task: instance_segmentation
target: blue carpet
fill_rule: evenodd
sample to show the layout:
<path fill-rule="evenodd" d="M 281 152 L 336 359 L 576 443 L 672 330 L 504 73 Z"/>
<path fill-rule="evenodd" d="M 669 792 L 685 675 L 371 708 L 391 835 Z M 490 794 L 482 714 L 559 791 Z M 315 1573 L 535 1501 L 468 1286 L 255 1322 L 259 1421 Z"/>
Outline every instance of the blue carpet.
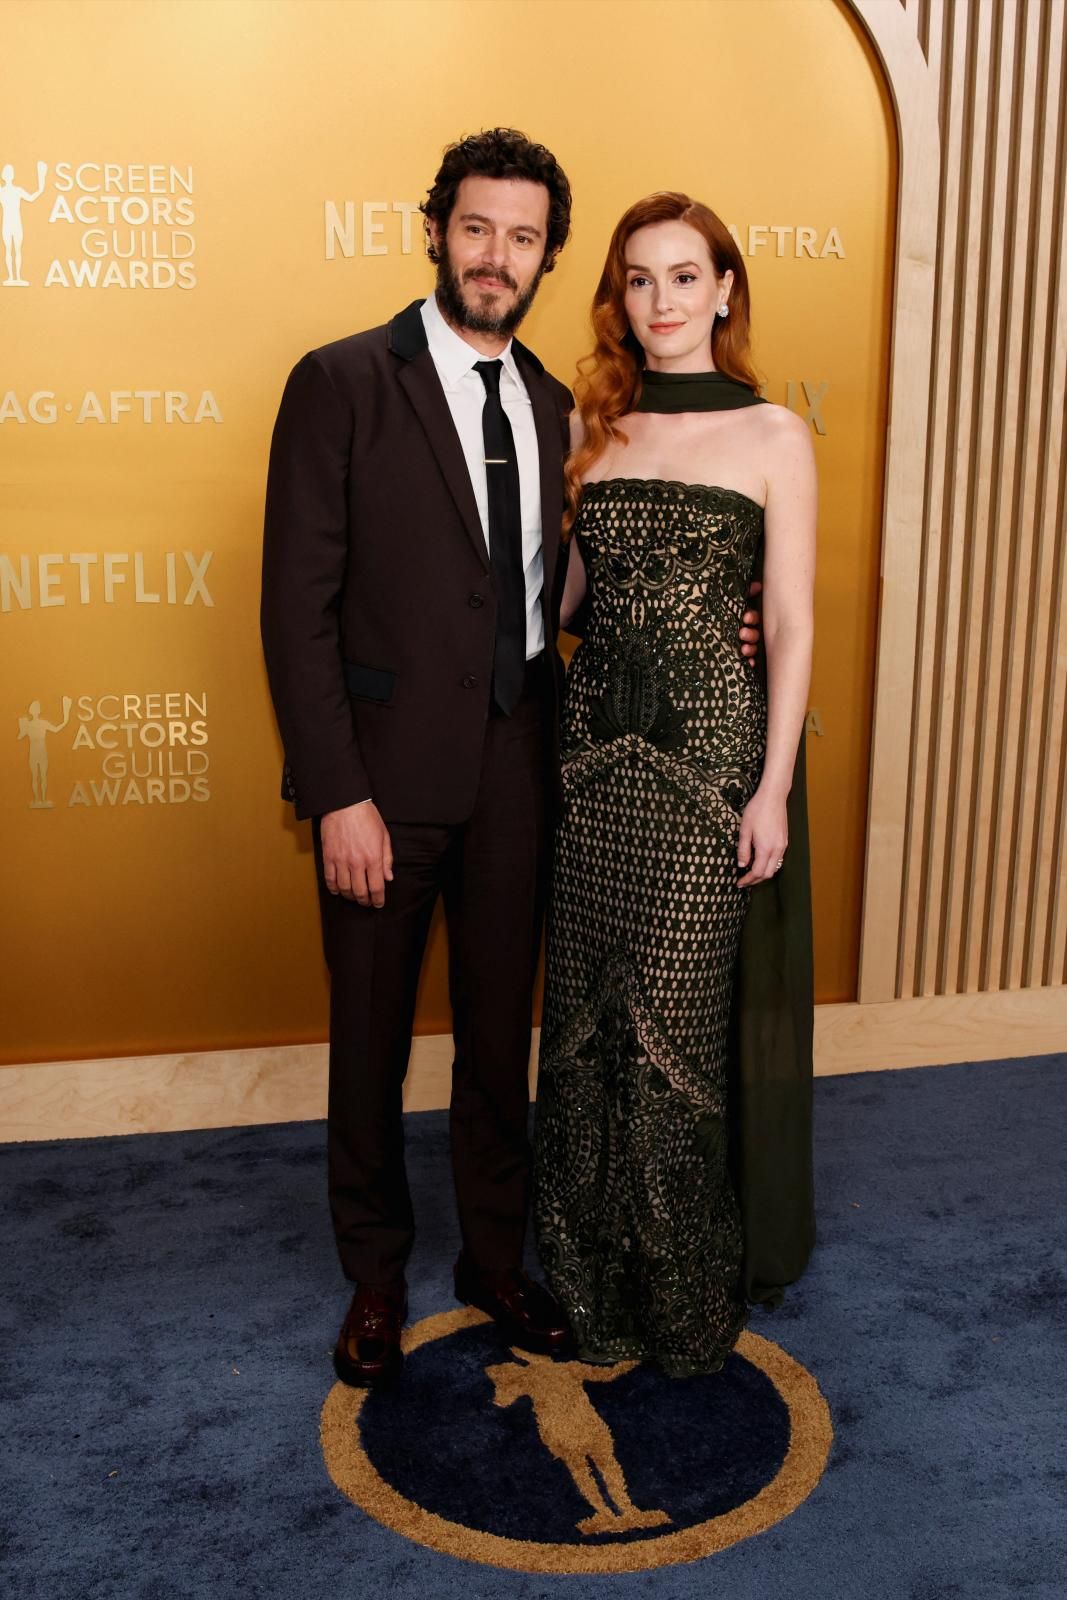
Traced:
<path fill-rule="evenodd" d="M 335 1262 L 323 1192 L 323 1125 L 308 1124 L 3 1147 L 2 1472 L 0 1479 L 0 1591 L 7 1600 L 290 1600 L 424 1600 L 534 1600 L 601 1595 L 675 1600 L 704 1592 L 728 1600 L 990 1600 L 1062 1600 L 1067 1591 L 1062 1408 L 1066 1271 L 1062 1224 L 1067 1056 L 823 1079 L 816 1084 L 818 1250 L 808 1274 L 779 1310 L 754 1315 L 752 1330 L 778 1343 L 816 1377 L 830 1406 L 836 1435 L 827 1471 L 809 1498 L 771 1530 L 697 1563 L 613 1576 L 532 1575 L 468 1563 L 424 1548 L 374 1522 L 340 1495 L 326 1474 L 318 1442 L 319 1411 L 333 1378 L 328 1357 L 347 1298 Z M 448 1276 L 456 1242 L 443 1114 L 408 1118 L 410 1164 L 420 1232 L 411 1271 L 413 1320 L 453 1307 Z"/>

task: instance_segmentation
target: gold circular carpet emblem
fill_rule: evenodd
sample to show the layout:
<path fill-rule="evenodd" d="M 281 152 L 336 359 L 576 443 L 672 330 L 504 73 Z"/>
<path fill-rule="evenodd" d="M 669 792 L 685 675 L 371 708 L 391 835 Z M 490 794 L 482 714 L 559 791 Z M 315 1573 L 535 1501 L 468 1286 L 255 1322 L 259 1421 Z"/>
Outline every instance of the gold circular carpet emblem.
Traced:
<path fill-rule="evenodd" d="M 402 1382 L 390 1390 L 361 1391 L 336 1383 L 322 1407 L 321 1442 L 328 1471 L 342 1494 L 384 1525 L 429 1548 L 468 1560 L 521 1571 L 569 1574 L 636 1571 L 700 1559 L 771 1527 L 796 1509 L 822 1477 L 833 1435 L 828 1407 L 813 1377 L 777 1345 L 745 1331 L 721 1373 L 706 1377 L 668 1379 L 652 1367 L 625 1361 L 610 1368 L 553 1360 L 502 1345 L 490 1321 L 479 1310 L 463 1309 L 428 1317 L 404 1333 L 406 1364 Z"/>

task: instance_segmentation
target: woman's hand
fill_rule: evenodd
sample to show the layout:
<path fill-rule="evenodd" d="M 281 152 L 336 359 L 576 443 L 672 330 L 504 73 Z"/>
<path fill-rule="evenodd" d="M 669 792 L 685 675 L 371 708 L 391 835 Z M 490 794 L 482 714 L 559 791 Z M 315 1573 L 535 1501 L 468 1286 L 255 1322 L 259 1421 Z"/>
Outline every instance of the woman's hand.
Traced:
<path fill-rule="evenodd" d="M 785 794 L 766 790 L 761 783 L 742 814 L 738 847 L 738 867 L 747 871 L 738 880 L 738 887 L 747 888 L 771 879 L 781 866 L 788 843 L 788 828 Z"/>

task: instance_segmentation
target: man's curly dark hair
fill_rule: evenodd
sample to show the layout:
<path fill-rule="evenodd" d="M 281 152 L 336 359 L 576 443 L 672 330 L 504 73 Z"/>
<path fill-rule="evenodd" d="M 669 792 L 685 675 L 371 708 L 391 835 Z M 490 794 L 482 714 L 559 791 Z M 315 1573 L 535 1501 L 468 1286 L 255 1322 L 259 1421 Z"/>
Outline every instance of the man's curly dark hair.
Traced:
<path fill-rule="evenodd" d="M 446 231 L 460 183 L 468 176 L 480 176 L 498 179 L 521 179 L 544 185 L 549 195 L 547 237 L 542 270 L 546 272 L 553 270 L 556 258 L 569 236 L 572 197 L 569 180 L 550 151 L 513 128 L 495 128 L 470 135 L 448 146 L 432 187 L 420 208 L 426 220 L 435 222 L 443 235 Z M 428 233 L 427 250 L 431 262 L 438 263 L 438 254 Z"/>

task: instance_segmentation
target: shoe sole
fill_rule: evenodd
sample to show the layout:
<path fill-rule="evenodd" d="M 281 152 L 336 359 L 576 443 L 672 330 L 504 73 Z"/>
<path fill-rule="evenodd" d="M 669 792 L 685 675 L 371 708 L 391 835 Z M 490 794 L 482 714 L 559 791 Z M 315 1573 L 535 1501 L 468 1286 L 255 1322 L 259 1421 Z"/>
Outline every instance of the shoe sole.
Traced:
<path fill-rule="evenodd" d="M 400 1377 L 403 1364 L 402 1354 L 398 1351 L 379 1372 L 370 1373 L 348 1362 L 335 1351 L 333 1355 L 333 1366 L 337 1378 L 348 1387 L 369 1389 L 390 1387 Z"/>

